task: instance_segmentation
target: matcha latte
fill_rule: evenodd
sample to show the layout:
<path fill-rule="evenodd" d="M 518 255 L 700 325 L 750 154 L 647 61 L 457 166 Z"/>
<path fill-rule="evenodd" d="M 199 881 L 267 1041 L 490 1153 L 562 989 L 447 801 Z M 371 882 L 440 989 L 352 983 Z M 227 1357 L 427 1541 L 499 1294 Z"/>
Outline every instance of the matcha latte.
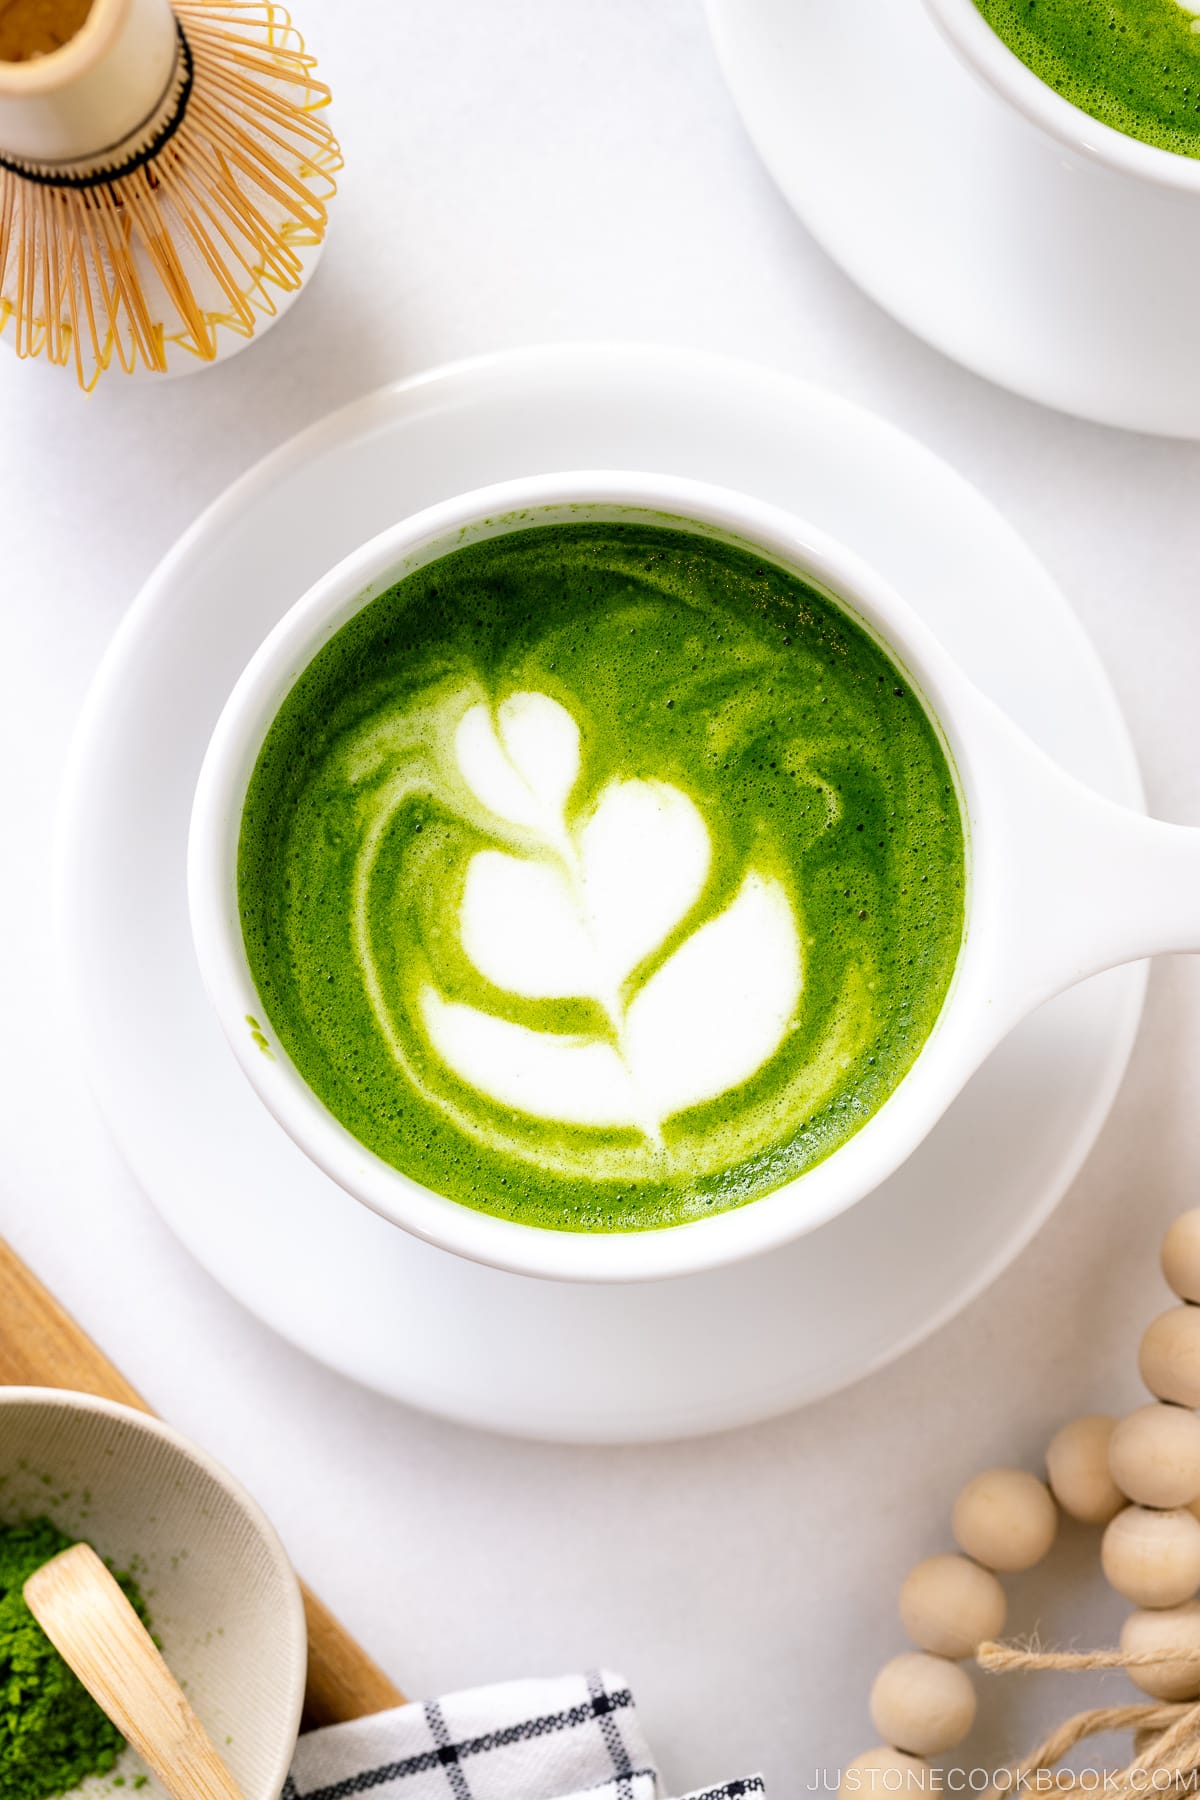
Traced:
<path fill-rule="evenodd" d="M 1200 158 L 1200 0 L 1018 0 L 974 0 L 980 12 L 1007 46 L 1043 81 L 1065 99 L 1110 127 L 1159 149 Z"/>
<path fill-rule="evenodd" d="M 950 983 L 963 931 L 964 839 L 953 774 L 921 701 L 872 638 L 821 592 L 750 553 L 663 523 L 539 525 L 466 545 L 409 575 L 344 624 L 298 678 L 267 733 L 248 788 L 238 849 L 238 905 L 266 1043 L 278 1042 L 321 1102 L 376 1155 L 439 1194 L 508 1220 L 572 1231 L 625 1231 L 672 1225 L 738 1205 L 789 1182 L 842 1145 L 894 1091 L 930 1033 Z"/>

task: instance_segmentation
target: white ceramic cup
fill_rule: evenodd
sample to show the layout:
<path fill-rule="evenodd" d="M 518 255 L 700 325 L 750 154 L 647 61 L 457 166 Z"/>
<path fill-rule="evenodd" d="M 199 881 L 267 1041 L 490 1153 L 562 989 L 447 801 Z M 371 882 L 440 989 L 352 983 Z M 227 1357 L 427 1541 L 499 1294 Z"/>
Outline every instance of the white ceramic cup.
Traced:
<path fill-rule="evenodd" d="M 966 65 L 1007 104 L 1090 163 L 1183 194 L 1200 195 L 1200 159 L 1151 146 L 1098 120 L 1057 93 L 1040 78 L 998 36 L 972 0 L 924 0 L 929 14 Z"/>
<path fill-rule="evenodd" d="M 880 1184 L 912 1153 L 983 1059 L 1016 1022 L 1051 995 L 1106 967 L 1157 952 L 1200 948 L 1200 831 L 1152 821 L 1098 797 L 1046 757 L 965 677 L 905 600 L 856 555 L 789 513 L 747 495 L 667 476 L 602 472 L 530 477 L 451 499 L 401 522 L 347 557 L 293 606 L 259 649 L 239 680 L 216 726 L 198 782 L 189 843 L 189 895 L 194 938 L 205 984 L 237 1057 L 260 1097 L 296 1142 L 343 1188 L 389 1220 L 451 1251 L 516 1273 L 589 1281 L 655 1279 L 705 1270 L 770 1250 L 835 1216 Z M 888 650 L 939 726 L 957 776 L 967 836 L 968 883 L 964 940 L 941 1016 L 911 1069 L 883 1106 L 842 1147 L 791 1183 L 738 1209 L 666 1229 L 610 1234 L 572 1233 L 517 1224 L 445 1199 L 365 1150 L 315 1097 L 277 1044 L 264 1056 L 246 1020 L 264 1016 L 244 950 L 236 894 L 237 841 L 246 790 L 260 747 L 284 697 L 317 651 L 365 604 L 406 574 L 466 543 L 565 519 L 666 521 L 743 546 L 825 589 Z"/>

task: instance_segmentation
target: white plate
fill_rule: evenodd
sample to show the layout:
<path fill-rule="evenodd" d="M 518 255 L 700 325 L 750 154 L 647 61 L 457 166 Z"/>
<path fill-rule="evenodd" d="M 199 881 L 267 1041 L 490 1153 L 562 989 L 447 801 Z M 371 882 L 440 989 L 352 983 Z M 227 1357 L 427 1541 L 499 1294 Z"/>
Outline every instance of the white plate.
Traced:
<path fill-rule="evenodd" d="M 237 1068 L 200 988 L 185 905 L 185 843 L 194 781 L 213 722 L 243 662 L 290 602 L 345 551 L 412 509 L 492 480 L 554 468 L 611 466 L 670 471 L 746 488 L 790 507 L 853 544 L 919 606 L 974 677 L 1061 761 L 1117 799 L 1139 803 L 1137 768 L 1112 692 L 1081 626 L 1030 551 L 972 487 L 896 429 L 835 397 L 752 366 L 647 348 L 567 347 L 512 353 L 452 367 L 378 392 L 318 425 L 260 464 L 201 517 L 151 578 L 106 656 L 78 730 L 65 797 L 59 873 L 65 955 L 91 1078 L 133 1170 L 196 1258 L 257 1315 L 316 1356 L 373 1388 L 462 1421 L 519 1434 L 578 1441 L 647 1440 L 717 1429 L 778 1413 L 854 1380 L 927 1335 L 1000 1272 L 1057 1202 L 1096 1137 L 1128 1059 L 1145 985 L 1139 970 L 1117 971 L 1044 1008 L 991 1059 L 901 1175 L 835 1222 L 766 1260 L 662 1285 L 591 1288 L 536 1282 L 471 1265 L 414 1240 L 350 1200 L 306 1161 L 261 1106 Z"/>
<path fill-rule="evenodd" d="M 1200 208 L 1181 197 L 1080 161 L 1008 107 L 961 65 L 916 0 L 708 0 L 710 23 L 727 80 L 758 150 L 786 197 L 824 248 L 873 299 L 934 346 L 985 376 L 1036 400 L 1103 423 L 1170 435 L 1200 437 L 1200 358 L 1190 354 L 1200 282 Z"/>

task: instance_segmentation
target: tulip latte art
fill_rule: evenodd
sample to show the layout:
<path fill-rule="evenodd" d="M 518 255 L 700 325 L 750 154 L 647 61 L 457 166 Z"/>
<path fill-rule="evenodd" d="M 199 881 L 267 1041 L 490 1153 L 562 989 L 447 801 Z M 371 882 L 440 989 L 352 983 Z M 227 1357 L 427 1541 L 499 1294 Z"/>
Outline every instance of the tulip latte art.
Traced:
<path fill-rule="evenodd" d="M 343 626 L 298 679 L 269 731 L 251 781 L 240 833 L 239 894 L 245 943 L 272 1041 L 282 1046 L 318 1097 L 368 1149 L 438 1193 L 508 1218 L 570 1230 L 624 1230 L 676 1224 L 753 1198 L 804 1172 L 859 1128 L 902 1078 L 934 1023 L 949 983 L 962 931 L 963 840 L 953 779 L 934 727 L 895 666 L 831 599 L 752 554 L 668 525 L 578 523 L 526 528 L 468 545 L 409 576 Z"/>

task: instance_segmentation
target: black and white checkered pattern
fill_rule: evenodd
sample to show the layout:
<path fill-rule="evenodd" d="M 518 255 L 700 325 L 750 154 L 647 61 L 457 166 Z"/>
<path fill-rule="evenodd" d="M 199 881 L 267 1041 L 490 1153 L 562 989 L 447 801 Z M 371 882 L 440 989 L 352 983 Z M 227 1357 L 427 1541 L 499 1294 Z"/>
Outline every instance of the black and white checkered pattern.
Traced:
<path fill-rule="evenodd" d="M 546 1680 L 532 1680 L 473 1690 L 316 1731 L 301 1738 L 282 1800 L 351 1800 L 360 1795 L 376 1800 L 664 1800 L 659 1775 L 643 1736 L 630 1689 L 613 1674 L 598 1672 Z M 761 1778 L 754 1776 L 704 1789 L 687 1800 L 748 1800 L 765 1792 Z"/>

